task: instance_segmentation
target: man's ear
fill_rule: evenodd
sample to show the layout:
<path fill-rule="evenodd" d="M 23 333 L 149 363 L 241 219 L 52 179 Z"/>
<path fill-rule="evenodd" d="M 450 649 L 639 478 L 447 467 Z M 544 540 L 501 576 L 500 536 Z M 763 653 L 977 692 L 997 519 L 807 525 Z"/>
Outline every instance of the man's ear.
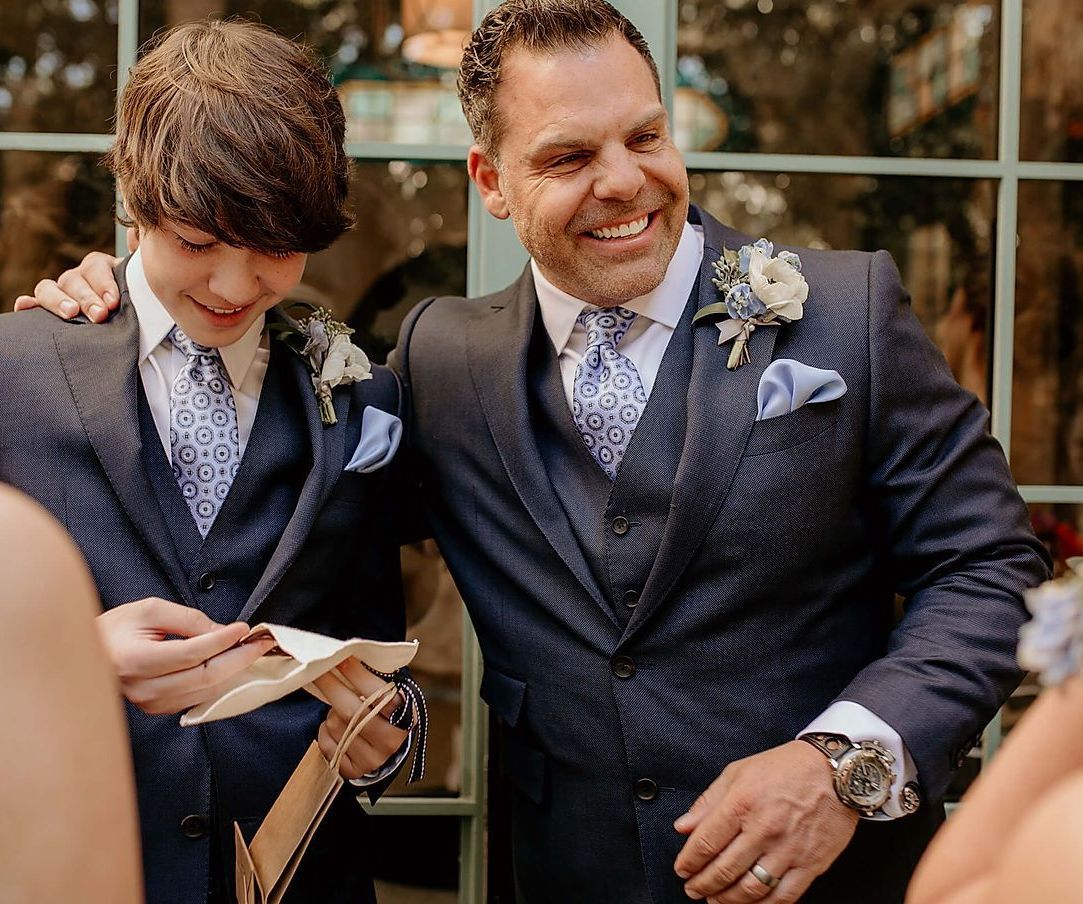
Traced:
<path fill-rule="evenodd" d="M 502 188 L 500 170 L 478 146 L 474 145 L 469 149 L 467 163 L 468 173 L 478 190 L 485 206 L 489 213 L 499 219 L 508 219 L 509 209 Z"/>

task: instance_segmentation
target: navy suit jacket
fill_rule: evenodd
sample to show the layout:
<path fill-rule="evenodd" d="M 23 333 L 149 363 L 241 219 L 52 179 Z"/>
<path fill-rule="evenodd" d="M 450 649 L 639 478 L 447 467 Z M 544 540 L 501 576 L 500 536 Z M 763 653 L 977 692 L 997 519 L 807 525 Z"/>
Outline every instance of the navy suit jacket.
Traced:
<path fill-rule="evenodd" d="M 87 559 L 106 608 L 153 595 L 214 612 L 221 618 L 284 623 L 337 636 L 401 640 L 405 629 L 397 541 L 387 525 L 394 515 L 391 466 L 366 475 L 342 471 L 359 439 L 364 407 L 371 405 L 396 414 L 401 410 L 398 380 L 387 368 L 374 368 L 374 379 L 334 391 L 338 425 L 322 426 L 306 368 L 282 343 L 272 342 L 270 371 L 297 404 L 289 410 L 271 411 L 266 381 L 252 436 L 231 495 L 243 477 L 252 493 L 253 507 L 235 513 L 236 535 L 220 536 L 212 551 L 218 566 L 187 568 L 178 552 L 176 525 L 168 525 L 148 467 L 140 430 L 141 385 L 137 367 L 139 324 L 125 293 L 119 311 L 106 326 L 61 321 L 43 312 L 0 316 L 0 479 L 32 495 L 65 524 Z M 139 801 L 148 902 L 189 904 L 233 896 L 233 820 L 251 836 L 316 734 L 327 708 L 303 691 L 247 715 L 194 728 L 180 728 L 177 716 L 149 716 L 128 705 Z M 354 902 L 374 899 L 365 855 L 366 818 L 347 787 L 317 833 L 285 900 L 296 902 Z M 276 527 L 258 516 L 262 474 L 245 472 L 260 465 L 256 431 L 289 426 L 300 452 L 291 485 L 297 498 Z M 266 562 L 251 563 L 248 549 L 267 549 Z"/>
<path fill-rule="evenodd" d="M 554 489 L 554 467 L 593 467 L 576 440 L 542 449 L 530 391 L 539 354 L 556 356 L 544 333 L 529 267 L 515 284 L 487 298 L 428 298 L 405 321 L 393 362 L 413 399 L 412 439 L 436 537 L 469 608 L 486 663 L 481 693 L 499 719 L 504 772 L 513 787 L 513 848 L 518 892 L 524 902 L 685 902 L 672 863 L 683 841 L 671 825 L 728 763 L 788 741 L 836 699 L 859 702 L 898 730 L 918 766 L 925 803 L 918 815 L 886 823 L 863 822 L 848 850 L 807 894 L 806 901 L 901 901 L 907 878 L 942 815 L 941 799 L 953 771 L 1020 676 L 1014 657 L 1016 634 L 1025 617 L 1020 593 L 1047 576 L 1047 561 L 978 400 L 960 388 L 913 315 L 889 254 L 798 250 L 811 291 L 800 322 L 753 333 L 750 363 L 730 372 L 714 325 L 680 326 L 670 341 L 690 357 L 690 378 L 675 396 L 685 425 L 667 437 L 676 475 L 664 489 L 670 504 L 656 527 L 638 508 L 652 492 L 649 463 L 641 487 L 616 488 L 592 534 Z M 757 423 L 756 390 L 764 367 L 780 356 L 840 372 L 849 388 L 842 398 Z M 600 579 L 642 531 L 656 528 L 658 537 L 634 611 L 622 618 L 620 583 Z M 718 301 L 710 261 L 750 241 L 693 208 L 690 217 L 703 225 L 707 249 L 690 306 Z M 905 615 L 897 625 L 893 616 L 896 593 L 905 598 Z"/>

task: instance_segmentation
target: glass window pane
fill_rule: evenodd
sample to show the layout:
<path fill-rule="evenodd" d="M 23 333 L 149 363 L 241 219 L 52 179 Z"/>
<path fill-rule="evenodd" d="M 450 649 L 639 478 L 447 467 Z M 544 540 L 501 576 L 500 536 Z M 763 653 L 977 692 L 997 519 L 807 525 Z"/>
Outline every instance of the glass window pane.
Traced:
<path fill-rule="evenodd" d="M 1014 475 L 1021 484 L 1083 484 L 1083 345 L 1079 342 L 1083 305 L 1083 183 L 1027 181 L 1019 184 L 1019 233 L 1015 321 L 1011 456 Z"/>
<path fill-rule="evenodd" d="M 678 64 L 675 124 L 678 141 L 683 150 L 928 157 L 991 157 L 995 156 L 999 38 L 999 3 L 952 0 L 917 4 L 878 0 L 856 3 L 837 0 L 683 0 L 678 5 Z"/>
<path fill-rule="evenodd" d="M 36 0 L 13 2 L 0 3 L 0 131 L 108 133 L 113 110 L 117 59 L 117 0 Z"/>
<path fill-rule="evenodd" d="M 883 248 L 892 253 L 911 296 L 913 307 L 931 338 L 940 346 L 960 383 L 988 404 L 987 336 L 991 307 L 992 242 L 996 184 L 987 180 L 969 180 L 726 172 L 721 173 L 691 172 L 691 198 L 722 221 L 754 237 L 766 236 L 776 242 L 809 247 L 873 250 Z"/>
<path fill-rule="evenodd" d="M 355 339 L 375 361 L 383 362 L 397 339 L 399 326 L 411 308 L 424 297 L 435 294 L 465 295 L 468 188 L 469 182 L 464 165 L 394 161 L 355 162 L 349 200 L 359 222 L 327 250 L 310 256 L 298 298 L 326 306 L 356 330 Z"/>
<path fill-rule="evenodd" d="M 90 250 L 114 251 L 114 230 L 112 216 L 114 196 L 111 176 L 98 162 L 98 154 L 84 154 L 0 151 L 0 279 L 0 311 L 9 310 L 17 294 L 31 293 L 39 279 L 55 276 L 76 263 Z"/>
<path fill-rule="evenodd" d="M 463 44 L 471 28 L 472 0 L 316 0 L 310 3 L 293 0 L 144 0 L 140 6 L 140 38 L 145 41 L 159 29 L 210 15 L 254 18 L 292 38 L 302 38 L 326 59 L 346 107 L 349 141 L 470 144 L 471 138 L 455 92 L 455 78 Z"/>
<path fill-rule="evenodd" d="M 1083 161 L 1083 72 L 1078 61 L 1078 51 L 1083 42 L 1083 6 L 1074 0 L 1024 0 L 1020 137 L 1020 155 L 1024 160 L 1075 162 Z"/>

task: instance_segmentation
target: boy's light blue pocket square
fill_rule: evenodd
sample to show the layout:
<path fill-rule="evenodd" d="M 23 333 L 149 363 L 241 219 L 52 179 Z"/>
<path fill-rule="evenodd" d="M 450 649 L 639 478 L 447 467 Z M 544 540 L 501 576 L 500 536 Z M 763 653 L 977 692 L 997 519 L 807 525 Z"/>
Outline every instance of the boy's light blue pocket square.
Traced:
<path fill-rule="evenodd" d="M 789 414 L 806 404 L 824 402 L 839 398 L 847 391 L 845 382 L 837 371 L 812 367 L 792 359 L 779 359 L 772 362 L 766 369 L 760 379 L 757 395 L 758 411 L 756 420 L 765 420 Z"/>
<path fill-rule="evenodd" d="M 367 406 L 363 413 L 361 437 L 355 450 L 345 470 L 360 473 L 368 473 L 379 469 L 389 463 L 396 453 L 402 435 L 402 422 L 398 417 L 373 406 Z"/>

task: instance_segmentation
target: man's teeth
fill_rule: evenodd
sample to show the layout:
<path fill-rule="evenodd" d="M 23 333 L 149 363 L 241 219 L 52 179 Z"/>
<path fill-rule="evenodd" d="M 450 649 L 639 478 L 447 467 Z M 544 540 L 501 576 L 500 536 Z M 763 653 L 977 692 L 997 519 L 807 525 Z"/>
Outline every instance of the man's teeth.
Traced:
<path fill-rule="evenodd" d="M 646 229 L 649 222 L 649 216 L 645 216 L 636 221 L 615 227 L 605 227 L 596 230 L 592 230 L 590 234 L 594 237 L 600 239 L 609 239 L 627 237 L 638 235 Z"/>
<path fill-rule="evenodd" d="M 228 314 L 232 314 L 242 309 L 240 308 L 232 308 L 226 309 L 218 308 L 208 305 L 203 305 L 210 310 L 215 313 L 224 315 Z"/>

